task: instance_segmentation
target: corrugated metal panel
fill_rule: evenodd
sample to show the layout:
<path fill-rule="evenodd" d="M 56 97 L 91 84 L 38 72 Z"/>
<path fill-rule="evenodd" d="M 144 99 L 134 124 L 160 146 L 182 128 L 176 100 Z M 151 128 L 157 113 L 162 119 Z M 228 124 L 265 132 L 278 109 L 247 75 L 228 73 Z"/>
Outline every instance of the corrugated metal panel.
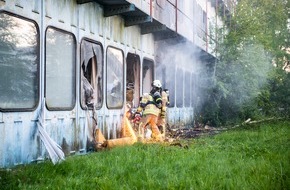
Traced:
<path fill-rule="evenodd" d="M 142 42 L 142 46 L 141 48 L 144 52 L 148 52 L 150 55 L 154 55 L 154 49 L 155 51 L 154 44 L 155 46 L 154 41 L 153 35 L 145 35 L 140 37 L 143 37 L 141 38 Z M 151 58 L 150 56 L 149 58 Z"/>
<path fill-rule="evenodd" d="M 167 1 L 161 1 L 163 2 L 157 1 L 154 8 L 155 8 L 154 11 L 155 18 L 161 22 L 161 23 L 166 24 L 167 27 L 174 31 L 176 30 L 176 15 L 175 6 Z"/>
<path fill-rule="evenodd" d="M 128 0 L 126 1 L 133 4 L 148 15 L 150 15 L 150 1 L 152 0 Z"/>
<path fill-rule="evenodd" d="M 79 7 L 79 28 L 92 34 L 97 34 L 101 36 L 103 36 L 104 30 L 104 25 L 105 23 L 103 19 L 103 10 L 98 4 L 94 3 L 86 3 L 88 4 L 83 4 L 80 6 Z"/>
<path fill-rule="evenodd" d="M 186 15 L 179 11 L 177 13 L 177 32 L 186 38 L 190 41 L 193 42 L 193 26 L 194 28 L 192 20 Z"/>
<path fill-rule="evenodd" d="M 78 9 L 77 8 L 77 4 L 74 3 L 74 1 L 66 0 L 59 1 L 55 0 L 46 0 L 45 7 L 45 15 L 47 19 L 47 23 L 51 23 L 53 18 L 53 25 L 61 28 L 66 27 L 67 30 L 72 31 L 68 29 L 72 27 L 76 27 L 77 25 L 77 19 L 78 21 L 77 13 Z"/>
<path fill-rule="evenodd" d="M 178 0 L 177 6 L 179 11 L 183 13 L 183 14 L 191 20 L 193 20 L 193 8 L 194 0 L 193 1 L 183 0 Z"/>
<path fill-rule="evenodd" d="M 135 49 L 140 49 L 141 47 L 141 41 L 140 30 L 137 26 L 133 26 L 125 29 L 126 41 L 127 46 L 131 46 Z"/>
<path fill-rule="evenodd" d="M 119 42 L 120 42 L 124 44 L 125 40 L 125 34 L 126 36 L 125 29 L 124 20 L 119 18 L 114 18 L 112 21 L 113 40 Z"/>

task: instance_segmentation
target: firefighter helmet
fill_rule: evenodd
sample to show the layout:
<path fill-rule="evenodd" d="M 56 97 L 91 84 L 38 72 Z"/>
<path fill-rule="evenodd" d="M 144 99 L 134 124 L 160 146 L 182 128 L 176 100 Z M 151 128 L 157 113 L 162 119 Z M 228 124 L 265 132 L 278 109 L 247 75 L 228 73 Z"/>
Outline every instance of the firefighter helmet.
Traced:
<path fill-rule="evenodd" d="M 158 80 L 154 80 L 152 83 L 153 88 L 154 87 L 161 88 L 162 86 L 161 82 Z"/>

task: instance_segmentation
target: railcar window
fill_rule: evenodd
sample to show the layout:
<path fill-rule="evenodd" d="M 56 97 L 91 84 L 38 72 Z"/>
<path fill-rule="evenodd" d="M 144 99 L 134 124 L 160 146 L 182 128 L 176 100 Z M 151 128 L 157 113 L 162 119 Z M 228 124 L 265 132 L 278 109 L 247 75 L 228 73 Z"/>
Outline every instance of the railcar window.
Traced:
<path fill-rule="evenodd" d="M 133 108 L 137 108 L 138 104 L 139 106 L 140 90 L 140 59 L 138 55 L 129 53 L 127 55 L 126 63 L 127 61 L 126 82 L 126 103 L 130 105 Z"/>
<path fill-rule="evenodd" d="M 124 60 L 124 56 L 122 51 L 118 49 L 110 47 L 108 47 L 107 52 L 107 68 L 106 72 L 107 76 L 107 86 L 106 84 L 107 92 L 107 107 L 110 108 L 121 108 L 124 102 L 124 84 L 123 80 L 124 76 L 123 74 Z"/>
<path fill-rule="evenodd" d="M 141 92 L 145 93 L 149 93 L 150 92 L 152 87 L 151 88 L 151 83 L 152 85 L 154 75 L 153 74 L 154 70 L 153 69 L 154 65 L 152 61 L 146 59 L 145 58 L 143 62 L 142 73 L 142 77 L 143 91 Z"/>
<path fill-rule="evenodd" d="M 191 81 L 191 73 L 189 72 L 185 72 L 184 79 L 185 79 L 184 82 L 184 87 L 185 85 L 184 91 L 185 89 L 184 94 L 184 106 L 186 107 L 190 107 L 191 99 L 191 90 L 192 86 Z"/>
<path fill-rule="evenodd" d="M 181 69 L 177 69 L 176 78 L 176 106 L 180 108 L 181 107 L 183 106 L 183 98 L 184 100 L 183 91 L 183 81 L 184 83 L 183 76 L 183 71 Z"/>
<path fill-rule="evenodd" d="M 46 90 L 46 104 L 49 110 L 64 110 L 73 109 L 75 102 L 75 50 L 76 44 L 74 36 L 72 34 L 53 28 L 48 28 L 46 32 Z"/>
<path fill-rule="evenodd" d="M 23 19 L 4 13 L 0 13 L 0 109 L 8 110 L 19 109 L 32 109 L 36 107 L 39 97 L 39 80 L 38 75 L 39 69 L 39 50 L 38 29 L 35 23 Z"/>
<path fill-rule="evenodd" d="M 102 57 L 103 53 L 101 45 L 87 40 L 83 40 L 81 44 L 81 102 L 82 108 L 86 109 L 87 108 L 92 108 L 93 104 L 94 105 L 96 109 L 101 108 L 103 99 L 102 97 L 103 91 L 103 59 Z"/>

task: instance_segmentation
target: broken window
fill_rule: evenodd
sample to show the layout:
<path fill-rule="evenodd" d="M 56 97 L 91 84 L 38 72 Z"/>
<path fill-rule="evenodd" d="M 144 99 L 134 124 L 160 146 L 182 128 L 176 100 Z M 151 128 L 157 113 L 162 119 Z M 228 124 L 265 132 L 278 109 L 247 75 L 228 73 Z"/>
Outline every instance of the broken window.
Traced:
<path fill-rule="evenodd" d="M 145 58 L 143 62 L 142 75 L 143 92 L 142 90 L 143 93 L 148 93 L 150 92 L 152 87 L 151 88 L 151 83 L 152 85 L 154 75 L 153 74 L 153 69 L 154 65 L 152 61 L 146 59 Z"/>
<path fill-rule="evenodd" d="M 138 104 L 139 106 L 140 90 L 140 59 L 138 55 L 134 54 L 128 53 L 127 58 L 127 63 L 126 82 L 126 102 L 133 108 L 137 108 Z"/>
<path fill-rule="evenodd" d="M 185 78 L 184 83 L 184 87 L 185 85 L 184 91 L 185 89 L 184 94 L 184 106 L 186 107 L 190 107 L 191 99 L 191 90 L 192 86 L 191 81 L 191 73 L 187 71 L 185 73 L 184 80 Z"/>
<path fill-rule="evenodd" d="M 180 108 L 183 107 L 183 97 L 184 99 L 183 90 L 183 73 L 182 69 L 177 69 L 176 78 L 176 106 Z"/>
<path fill-rule="evenodd" d="M 49 27 L 46 32 L 46 90 L 46 104 L 49 110 L 68 110 L 73 108 L 75 104 L 75 90 L 75 60 L 76 42 L 73 34 L 60 30 L 55 28 Z"/>
<path fill-rule="evenodd" d="M 124 86 L 123 82 L 124 74 L 123 76 L 124 70 L 123 71 L 124 63 L 124 59 L 123 52 L 120 50 L 112 47 L 108 47 L 107 52 L 107 68 L 106 72 L 107 76 L 107 86 L 106 84 L 107 92 L 107 107 L 110 108 L 121 108 L 123 104 L 124 100 Z"/>
<path fill-rule="evenodd" d="M 39 97 L 39 79 L 38 75 L 39 71 L 39 34 L 35 23 L 5 13 L 0 13 L 0 80 L 0 108 L 5 110 L 12 109 L 32 109 L 36 107 Z"/>
<path fill-rule="evenodd" d="M 89 109 L 93 108 L 93 106 L 97 109 L 101 108 L 103 99 L 102 97 L 103 89 L 103 64 L 102 55 L 103 53 L 101 45 L 97 43 L 87 40 L 83 40 L 81 43 L 81 105 L 83 109 L 89 108 Z"/>

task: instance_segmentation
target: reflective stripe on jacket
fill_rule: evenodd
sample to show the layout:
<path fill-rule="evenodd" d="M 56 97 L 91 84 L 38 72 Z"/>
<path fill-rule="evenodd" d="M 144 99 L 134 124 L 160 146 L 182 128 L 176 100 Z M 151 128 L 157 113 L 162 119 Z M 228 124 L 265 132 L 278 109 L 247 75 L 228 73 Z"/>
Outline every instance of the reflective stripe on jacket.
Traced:
<path fill-rule="evenodd" d="M 156 105 L 154 102 L 154 101 L 153 97 L 149 94 L 144 94 L 141 100 L 140 105 L 146 106 L 144 108 L 143 115 L 152 114 L 158 116 L 160 114 L 160 110 Z"/>

